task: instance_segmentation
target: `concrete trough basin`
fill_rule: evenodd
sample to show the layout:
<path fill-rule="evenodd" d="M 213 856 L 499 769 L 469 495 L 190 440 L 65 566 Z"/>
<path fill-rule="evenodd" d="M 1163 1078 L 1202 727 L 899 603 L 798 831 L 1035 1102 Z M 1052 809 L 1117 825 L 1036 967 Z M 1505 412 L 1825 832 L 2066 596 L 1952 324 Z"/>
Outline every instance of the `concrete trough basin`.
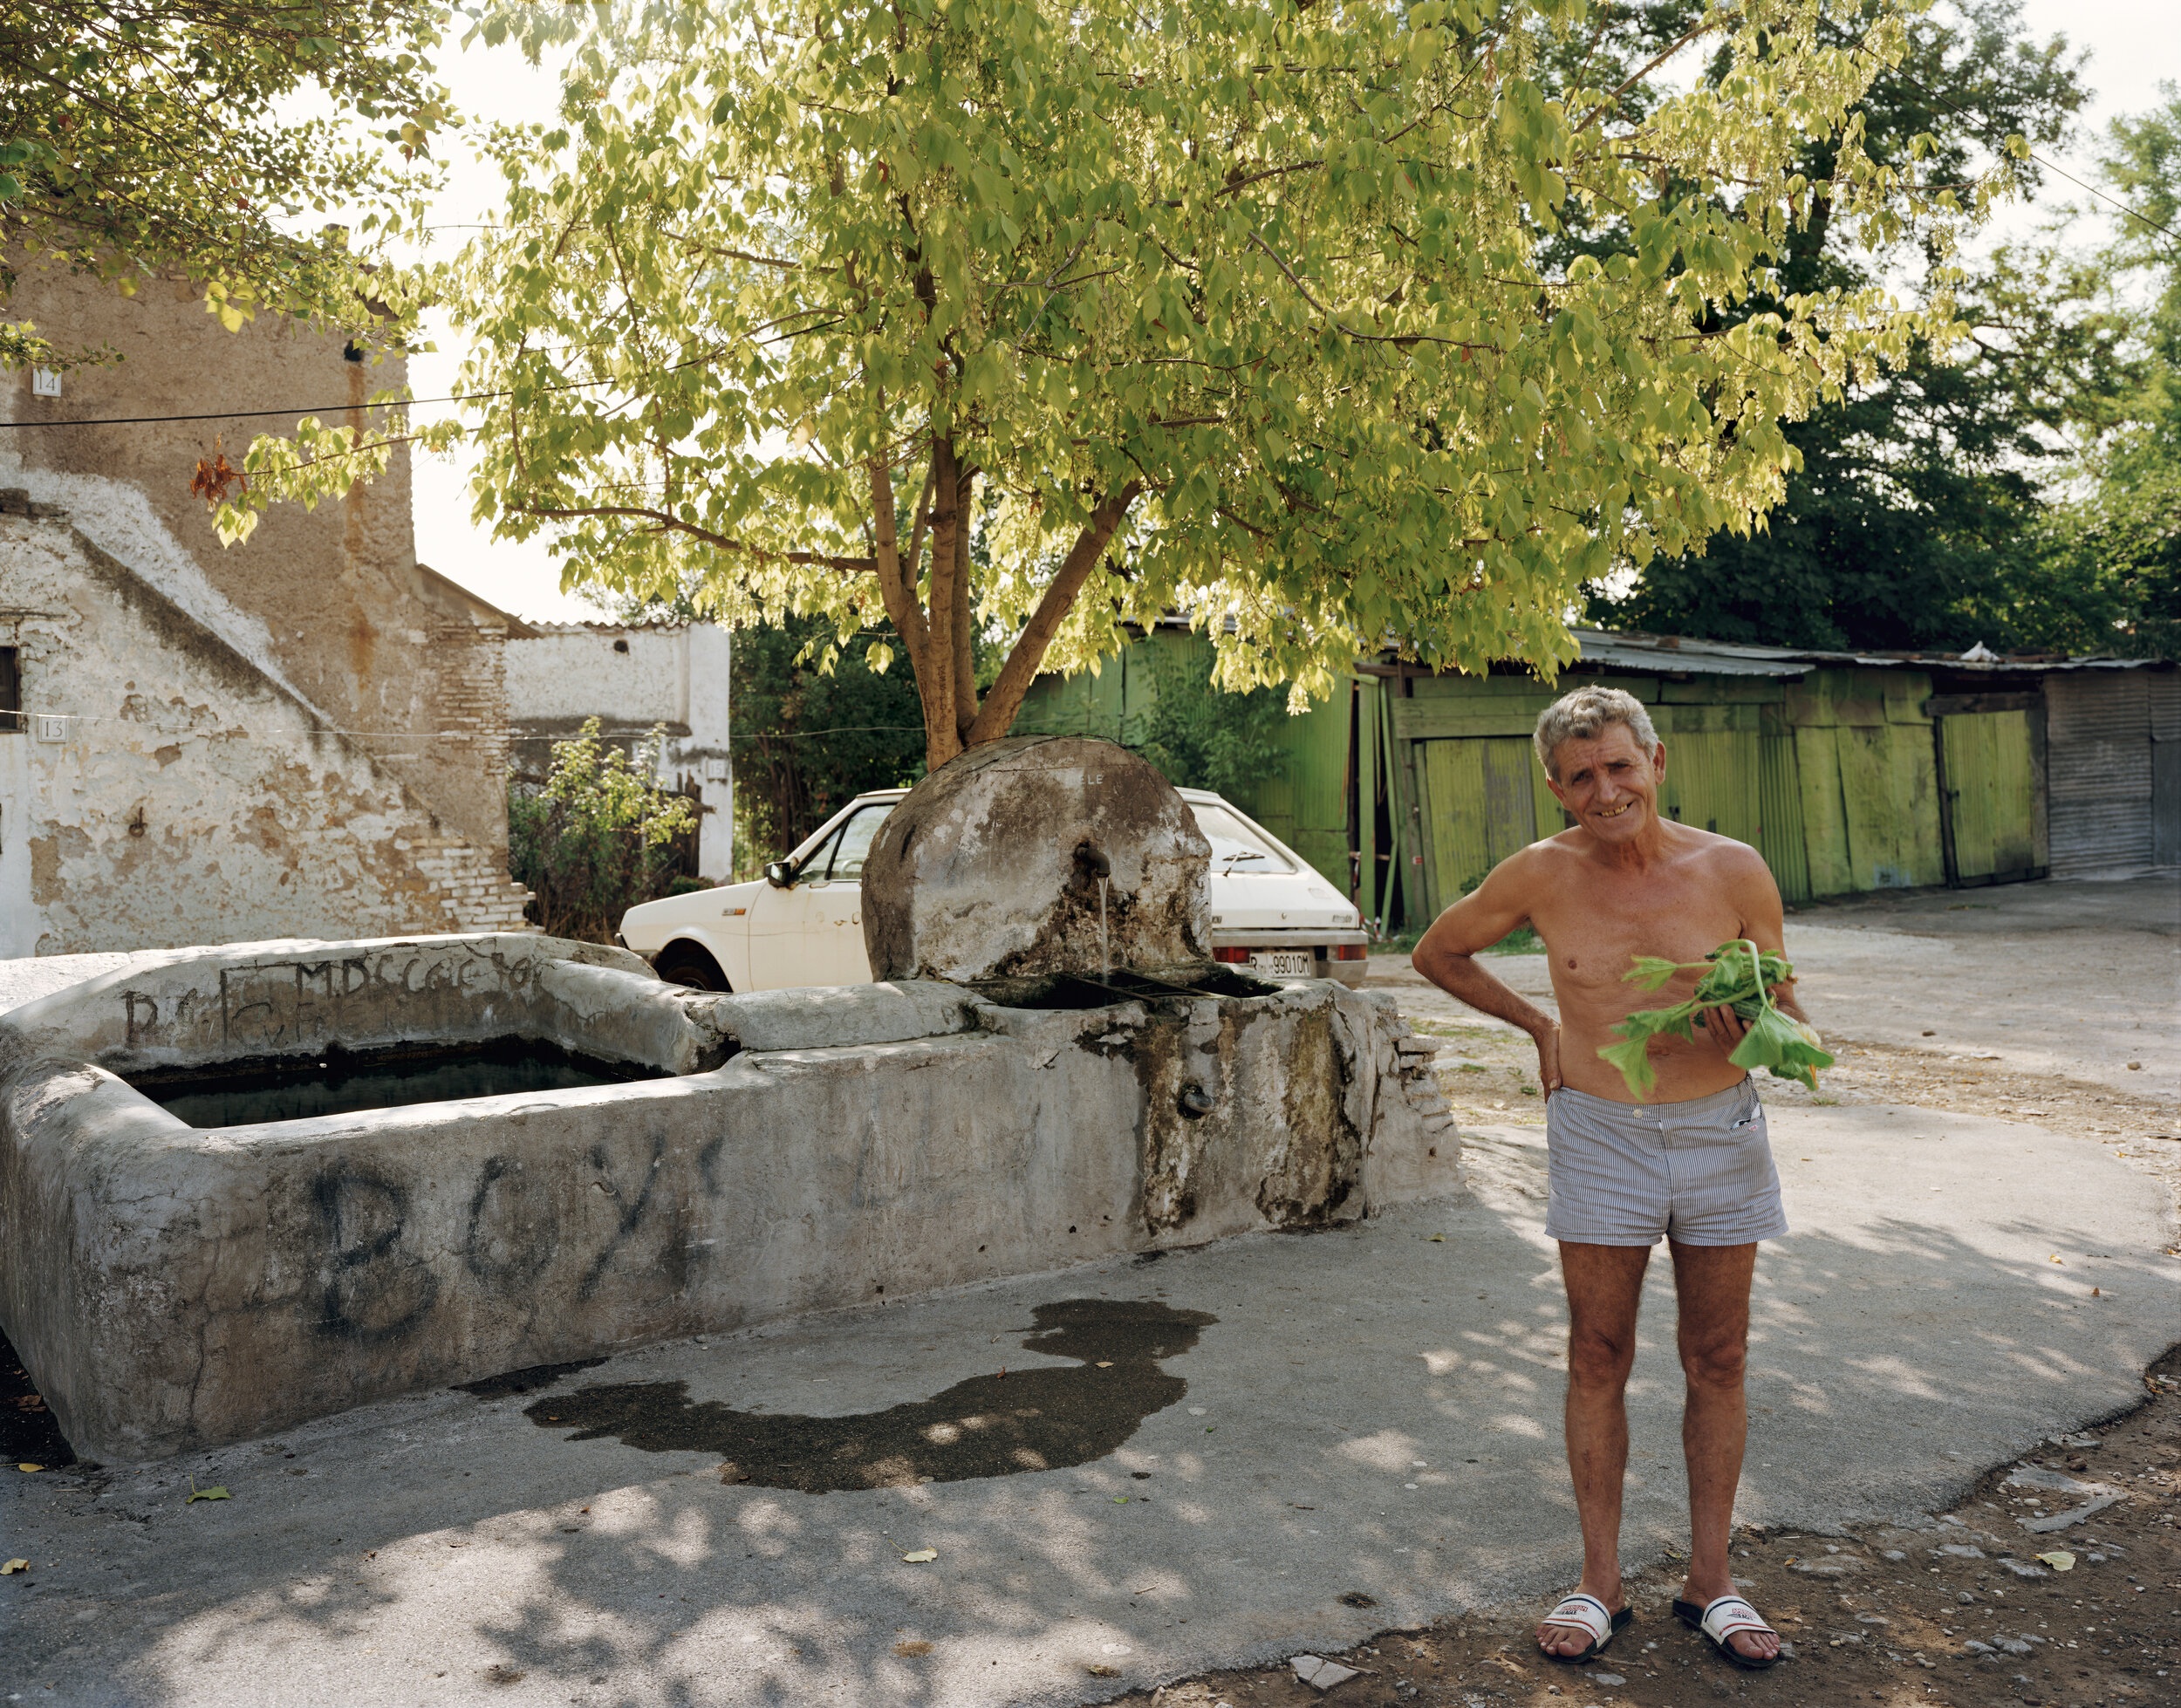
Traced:
<path fill-rule="evenodd" d="M 0 1322 L 79 1454 L 115 1462 L 222 1445 L 402 1393 L 677 1336 L 1268 1227 L 1306 1226 L 1454 1189 L 1459 1152 L 1428 1055 L 1386 998 L 1310 980 L 1243 996 L 1158 990 L 1101 1006 L 1003 1007 L 959 985 L 928 980 L 721 997 L 663 985 L 632 955 L 532 935 L 481 935 L 188 951 L 74 987 L 0 1018 Z M 234 1112 L 294 1116 L 214 1125 Z"/>

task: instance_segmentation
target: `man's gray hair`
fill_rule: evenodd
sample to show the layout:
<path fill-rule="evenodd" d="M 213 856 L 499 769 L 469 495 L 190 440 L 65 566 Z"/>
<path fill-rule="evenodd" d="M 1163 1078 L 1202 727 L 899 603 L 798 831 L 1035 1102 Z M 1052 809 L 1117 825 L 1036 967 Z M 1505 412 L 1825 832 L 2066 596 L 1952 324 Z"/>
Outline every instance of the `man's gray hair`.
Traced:
<path fill-rule="evenodd" d="M 1622 689 L 1589 685 L 1562 695 L 1540 715 L 1533 737 L 1536 755 L 1549 777 L 1560 781 L 1555 758 L 1558 747 L 1569 739 L 1594 739 L 1611 722 L 1625 723 L 1647 755 L 1658 746 L 1655 729 L 1641 700 Z"/>

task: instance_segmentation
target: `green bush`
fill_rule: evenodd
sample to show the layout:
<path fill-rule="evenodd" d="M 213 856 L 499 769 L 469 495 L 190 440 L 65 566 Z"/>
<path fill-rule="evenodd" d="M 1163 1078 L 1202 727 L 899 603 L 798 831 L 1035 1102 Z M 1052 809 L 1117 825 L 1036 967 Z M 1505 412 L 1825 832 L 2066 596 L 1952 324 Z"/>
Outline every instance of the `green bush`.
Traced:
<path fill-rule="evenodd" d="M 1210 646 L 1154 646 L 1150 655 L 1157 692 L 1135 741 L 1128 743 L 1177 787 L 1207 789 L 1249 811 L 1261 782 L 1277 775 L 1288 761 L 1286 690 L 1269 687 L 1235 693 L 1218 688 L 1211 680 L 1214 659 Z"/>
<path fill-rule="evenodd" d="M 654 781 L 666 730 L 658 725 L 631 755 L 601 740 L 599 720 L 591 718 L 576 738 L 555 743 L 548 781 L 537 791 L 511 791 L 509 804 L 510 872 L 534 892 L 528 912 L 532 922 L 553 935 L 609 944 L 626 908 L 667 892 L 673 878 L 674 841 L 694 830 L 697 816 L 690 800 L 660 789 Z"/>

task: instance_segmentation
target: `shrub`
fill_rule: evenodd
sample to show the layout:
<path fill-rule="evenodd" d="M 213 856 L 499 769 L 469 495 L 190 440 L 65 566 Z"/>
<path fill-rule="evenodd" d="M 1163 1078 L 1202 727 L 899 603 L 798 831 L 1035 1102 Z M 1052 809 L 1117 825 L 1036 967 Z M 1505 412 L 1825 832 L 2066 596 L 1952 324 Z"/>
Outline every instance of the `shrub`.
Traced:
<path fill-rule="evenodd" d="M 591 718 L 574 739 L 555 742 L 549 776 L 541 789 L 511 792 L 509 805 L 510 871 L 534 893 L 528 911 L 532 922 L 553 935 L 609 944 L 626 908 L 667 892 L 673 878 L 674 841 L 694 828 L 696 813 L 690 800 L 660 788 L 654 780 L 666 734 L 662 724 L 636 746 L 633 757 L 601 740 L 599 719 Z"/>

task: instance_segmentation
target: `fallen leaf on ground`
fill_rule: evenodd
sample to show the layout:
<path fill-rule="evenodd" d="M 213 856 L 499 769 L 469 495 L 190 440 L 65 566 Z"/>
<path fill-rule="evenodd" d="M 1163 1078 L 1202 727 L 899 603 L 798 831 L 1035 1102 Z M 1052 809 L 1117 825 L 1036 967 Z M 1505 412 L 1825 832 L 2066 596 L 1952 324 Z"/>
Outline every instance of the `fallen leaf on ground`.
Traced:
<path fill-rule="evenodd" d="M 30 1562 L 26 1559 L 17 1558 L 9 1561 L 0 1567 L 0 1575 L 10 1575 L 28 1571 Z"/>
<path fill-rule="evenodd" d="M 927 1641 L 914 1640 L 899 1642 L 893 1645 L 893 1653 L 897 1656 L 906 1657 L 915 1657 L 931 1654 L 934 1644 Z"/>
<path fill-rule="evenodd" d="M 1445 1236 L 1440 1233 L 1429 1236 L 1429 1242 L 1445 1242 Z"/>
<path fill-rule="evenodd" d="M 1095 1367 L 1100 1369 L 1112 1368 L 1112 1361 L 1099 1361 Z"/>
<path fill-rule="evenodd" d="M 228 1500 L 231 1498 L 229 1491 L 222 1485 L 202 1490 L 196 1489 L 192 1478 L 190 1493 L 185 1499 L 185 1505 L 199 1500 Z"/>
<path fill-rule="evenodd" d="M 921 1563 L 933 1561 L 937 1558 L 936 1550 L 926 1547 L 906 1553 L 900 1557 L 906 1563 Z"/>
<path fill-rule="evenodd" d="M 2064 1572 L 2072 1569 L 2075 1562 L 2075 1557 L 2073 1553 L 2064 1550 L 2057 1550 L 2034 1556 L 2041 1561 L 2051 1567 L 2057 1571 Z"/>
<path fill-rule="evenodd" d="M 17 1468 L 20 1472 L 33 1473 L 43 1471 L 45 1467 L 42 1465 L 31 1463 L 18 1463 Z"/>
<path fill-rule="evenodd" d="M 1090 1676 L 1100 1677 L 1116 1677 L 1119 1676 L 1118 1670 L 1108 1664 L 1088 1664 L 1086 1670 Z"/>

